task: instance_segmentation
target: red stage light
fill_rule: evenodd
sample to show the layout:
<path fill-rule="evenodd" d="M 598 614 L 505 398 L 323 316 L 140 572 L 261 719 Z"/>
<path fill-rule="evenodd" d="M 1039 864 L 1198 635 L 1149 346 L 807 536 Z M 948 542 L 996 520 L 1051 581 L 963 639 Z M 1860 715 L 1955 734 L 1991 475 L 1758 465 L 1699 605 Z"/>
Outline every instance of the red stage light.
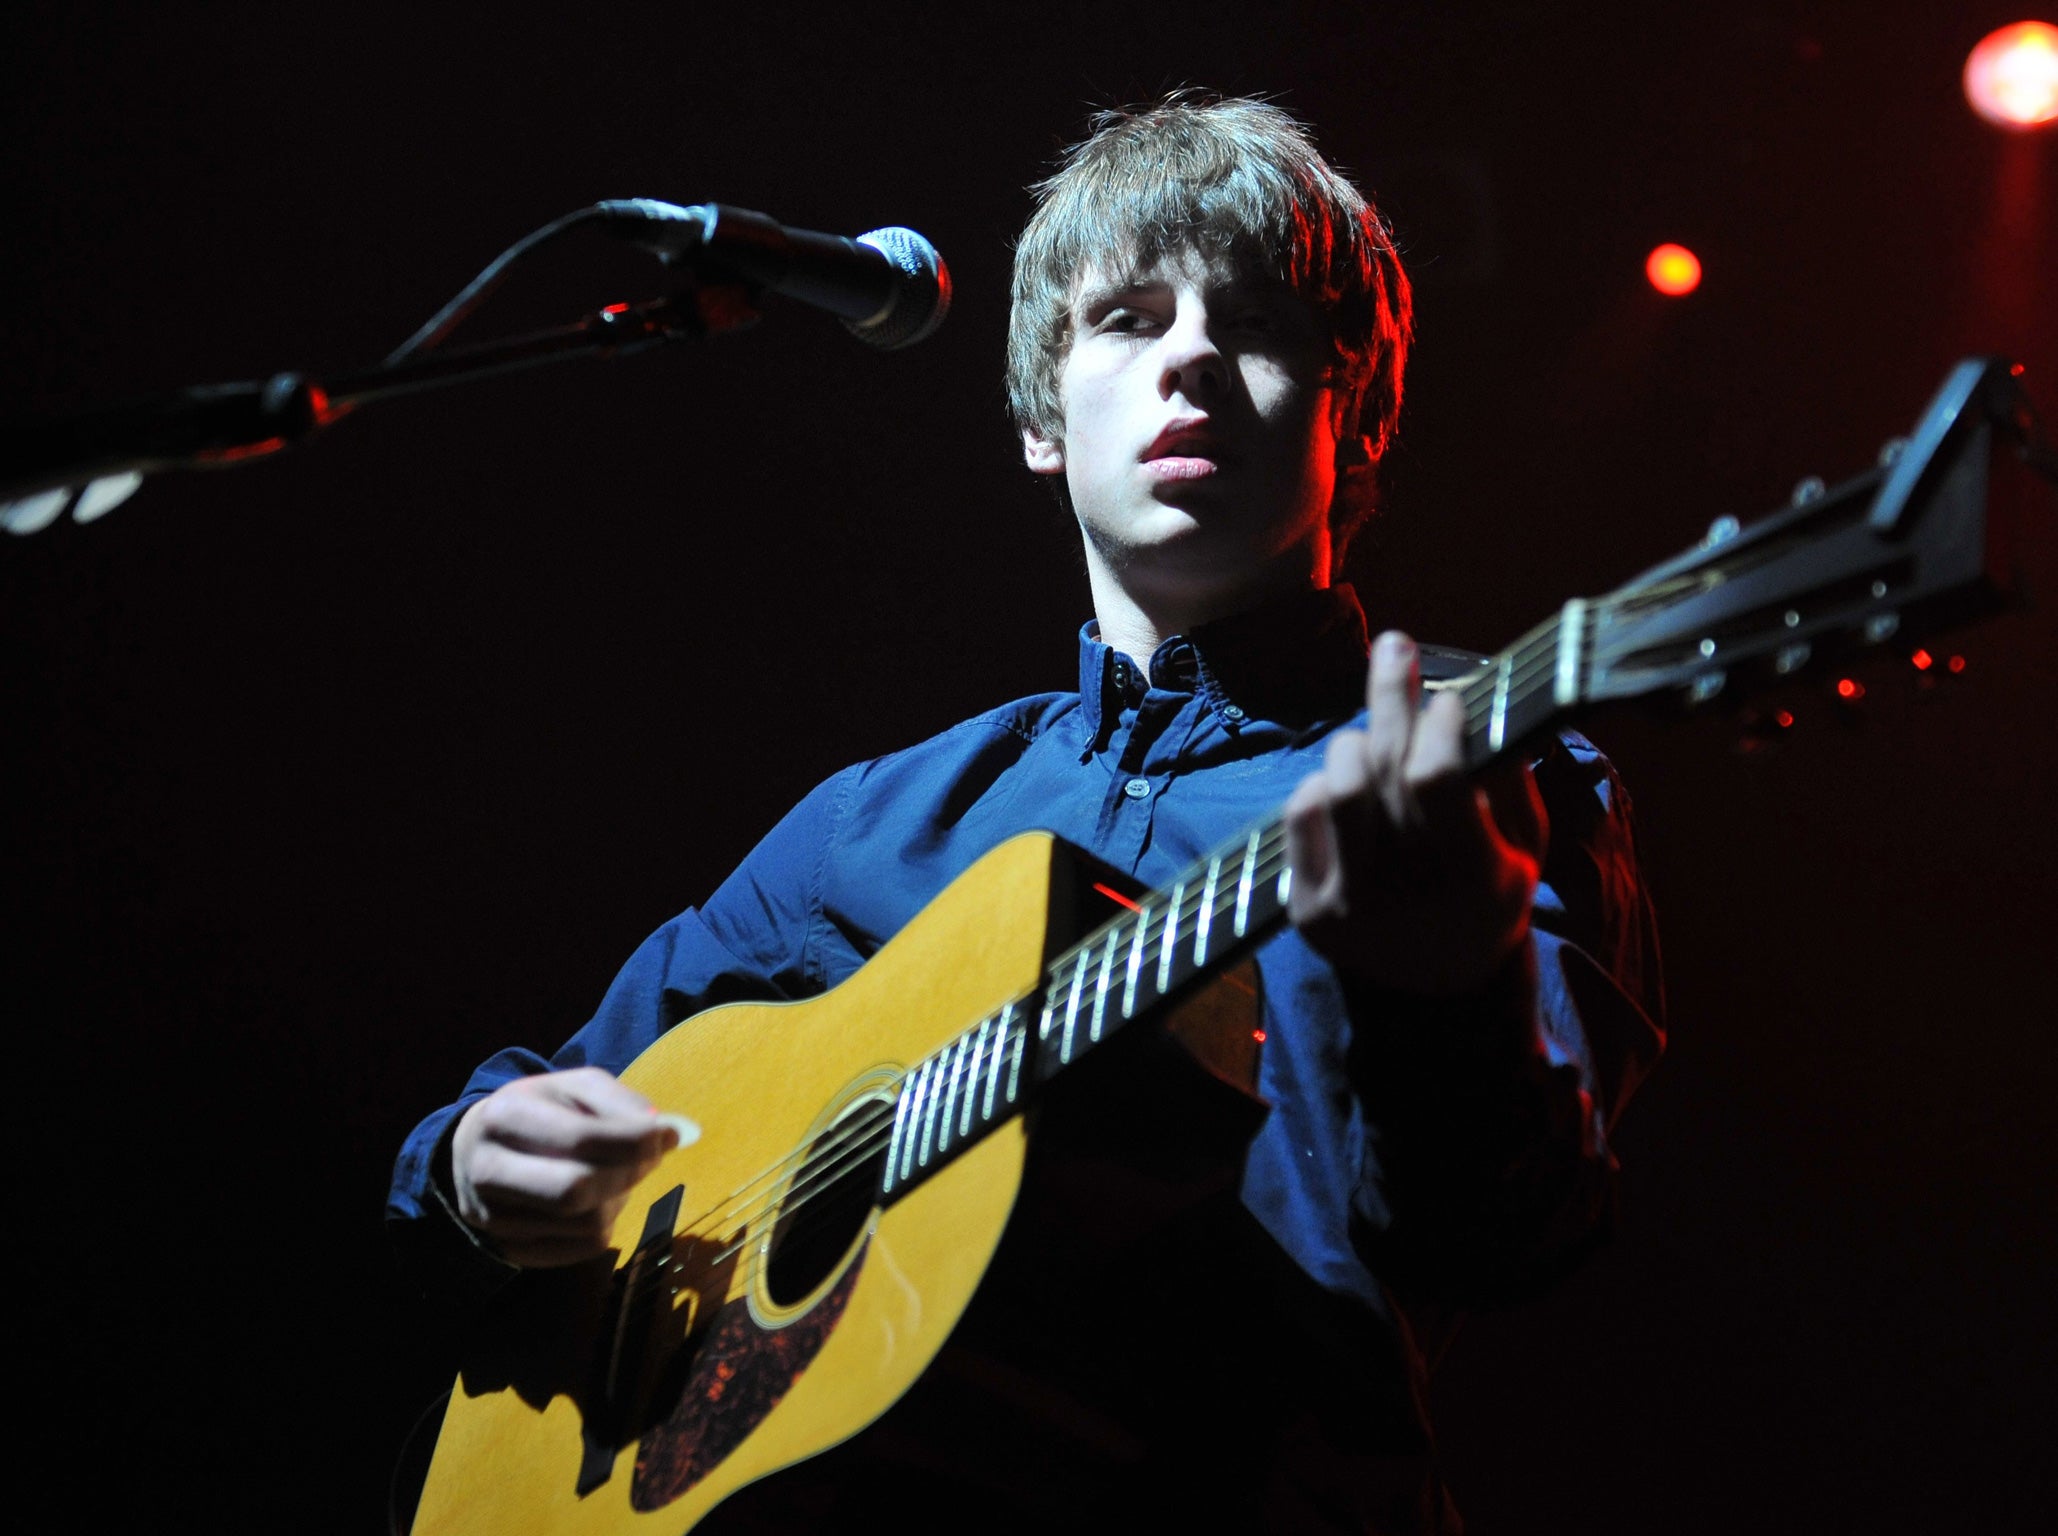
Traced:
<path fill-rule="evenodd" d="M 2023 21 L 1990 33 L 1969 54 L 1962 77 L 1969 104 L 1986 120 L 2009 129 L 2028 129 L 2058 121 L 2058 28 L 2040 21 Z"/>
<path fill-rule="evenodd" d="M 1912 664 L 1918 671 L 1926 671 L 1934 664 L 1934 657 L 1925 649 L 1917 649 L 1910 658 Z"/>
<path fill-rule="evenodd" d="M 1776 712 L 1774 717 L 1777 724 L 1781 729 L 1788 729 L 1794 725 L 1795 717 L 1789 710 L 1781 709 Z"/>
<path fill-rule="evenodd" d="M 1839 680 L 1836 685 L 1836 691 L 1841 698 L 1854 701 L 1863 697 L 1866 689 L 1860 682 L 1848 677 Z"/>
<path fill-rule="evenodd" d="M 1954 655 L 1949 658 L 1947 665 L 1950 672 L 1954 674 L 1962 673 L 1966 667 L 1966 659 L 1961 655 Z"/>
<path fill-rule="evenodd" d="M 1674 243 L 1666 243 L 1658 246 L 1650 252 L 1646 262 L 1646 275 L 1653 287 L 1666 296 L 1683 296 L 1698 287 L 1702 276 L 1701 262 L 1691 250 Z"/>

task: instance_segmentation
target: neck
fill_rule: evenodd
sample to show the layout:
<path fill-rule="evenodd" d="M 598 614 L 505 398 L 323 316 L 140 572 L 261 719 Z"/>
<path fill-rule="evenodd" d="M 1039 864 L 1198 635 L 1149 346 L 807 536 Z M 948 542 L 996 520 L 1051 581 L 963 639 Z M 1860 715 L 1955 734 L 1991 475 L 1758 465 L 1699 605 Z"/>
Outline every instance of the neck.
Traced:
<path fill-rule="evenodd" d="M 1165 640 L 1293 592 L 1324 589 L 1330 585 L 1327 552 L 1296 548 L 1283 552 L 1282 556 L 1214 579 L 1195 579 L 1183 574 L 1166 580 L 1139 562 L 1118 568 L 1088 541 L 1085 558 L 1101 641 L 1128 657 L 1147 673 L 1150 657 Z"/>

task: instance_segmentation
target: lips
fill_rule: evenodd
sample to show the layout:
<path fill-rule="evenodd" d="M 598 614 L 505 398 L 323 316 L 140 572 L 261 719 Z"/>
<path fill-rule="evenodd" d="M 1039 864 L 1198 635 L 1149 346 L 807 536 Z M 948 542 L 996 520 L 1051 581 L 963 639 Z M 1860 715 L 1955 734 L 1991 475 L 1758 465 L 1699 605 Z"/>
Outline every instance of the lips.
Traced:
<path fill-rule="evenodd" d="M 1168 423 L 1151 443 L 1142 456 L 1143 461 L 1148 462 L 1171 458 L 1219 459 L 1222 440 L 1207 417 L 1188 417 Z"/>

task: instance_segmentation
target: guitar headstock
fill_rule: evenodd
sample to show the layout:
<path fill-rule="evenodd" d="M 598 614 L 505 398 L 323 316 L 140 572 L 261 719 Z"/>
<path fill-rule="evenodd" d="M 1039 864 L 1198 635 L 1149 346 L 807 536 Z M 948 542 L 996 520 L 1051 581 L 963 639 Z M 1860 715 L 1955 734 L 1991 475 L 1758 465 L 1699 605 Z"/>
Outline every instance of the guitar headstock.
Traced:
<path fill-rule="evenodd" d="M 2011 450 L 2032 457 L 2039 446 L 2016 368 L 2001 359 L 1973 359 L 1957 364 L 1908 437 L 1889 442 L 1874 469 L 1835 486 L 1804 480 L 1789 506 L 1749 526 L 1719 519 L 1699 545 L 1584 605 L 1579 697 L 1585 703 L 1669 695 L 1698 706 L 1887 648 L 1913 652 L 1922 638 L 2003 607 L 2014 594 L 2006 537 L 2011 521 L 1990 497 L 1997 462 Z"/>
<path fill-rule="evenodd" d="M 1890 441 L 1874 469 L 1833 487 L 1804 480 L 1788 506 L 1748 526 L 1720 518 L 1699 544 L 1602 596 L 1574 601 L 1456 686 L 1467 705 L 1467 763 L 1482 766 L 1580 708 L 1643 698 L 1707 706 L 1899 644 L 1909 653 L 1927 636 L 2005 606 L 2014 590 L 2007 546 L 2013 508 L 1992 494 L 2000 484 L 2013 491 L 2029 477 L 2004 471 L 2011 456 L 2058 482 L 2058 463 L 2039 436 L 2015 366 L 2001 359 L 1977 358 L 1956 365 L 1907 438 Z"/>

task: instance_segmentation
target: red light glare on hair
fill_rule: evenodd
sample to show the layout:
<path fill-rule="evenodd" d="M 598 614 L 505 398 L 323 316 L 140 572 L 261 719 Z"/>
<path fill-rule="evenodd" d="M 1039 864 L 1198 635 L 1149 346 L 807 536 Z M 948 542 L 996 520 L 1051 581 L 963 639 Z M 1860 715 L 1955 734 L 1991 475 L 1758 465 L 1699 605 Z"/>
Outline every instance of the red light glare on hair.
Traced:
<path fill-rule="evenodd" d="M 1665 243 L 1652 250 L 1646 260 L 1646 275 L 1653 287 L 1663 294 L 1676 297 L 1692 292 L 1700 284 L 1702 269 L 1698 257 L 1686 247 L 1672 243 Z"/>
<path fill-rule="evenodd" d="M 1924 649 L 1918 649 L 1909 657 L 1912 664 L 1918 671 L 1927 671 L 1934 665 L 1934 657 Z"/>
<path fill-rule="evenodd" d="M 1976 112 L 1988 121 L 2013 130 L 2035 128 L 2058 120 L 2058 28 L 2040 21 L 2023 21 L 1990 33 L 1969 54 L 1962 77 L 1967 98 Z"/>
<path fill-rule="evenodd" d="M 1863 698 L 1866 690 L 1863 685 L 1856 680 L 1848 677 L 1837 680 L 1836 689 L 1837 693 L 1842 699 L 1854 701 Z"/>

